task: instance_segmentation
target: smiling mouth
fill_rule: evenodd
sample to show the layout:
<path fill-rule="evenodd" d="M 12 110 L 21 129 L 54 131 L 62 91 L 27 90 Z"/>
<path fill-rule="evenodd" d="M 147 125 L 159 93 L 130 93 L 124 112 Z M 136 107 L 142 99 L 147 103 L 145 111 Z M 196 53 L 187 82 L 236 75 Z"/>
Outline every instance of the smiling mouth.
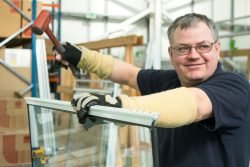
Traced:
<path fill-rule="evenodd" d="M 187 67 L 195 67 L 203 65 L 203 63 L 199 64 L 192 64 L 184 65 Z"/>
<path fill-rule="evenodd" d="M 206 62 L 186 62 L 186 66 L 197 66 L 206 64 Z"/>

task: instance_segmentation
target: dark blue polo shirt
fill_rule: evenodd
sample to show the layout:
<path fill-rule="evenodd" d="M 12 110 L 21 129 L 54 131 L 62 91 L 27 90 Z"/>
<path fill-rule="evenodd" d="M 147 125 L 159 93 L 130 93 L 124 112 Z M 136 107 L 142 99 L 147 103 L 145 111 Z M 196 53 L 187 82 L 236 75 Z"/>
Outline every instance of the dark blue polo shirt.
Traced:
<path fill-rule="evenodd" d="M 211 101 L 214 114 L 214 117 L 200 122 L 176 128 L 169 129 L 167 128 L 158 128 L 158 137 L 159 159 L 160 167 L 249 167 L 250 153 L 250 109 L 249 105 L 250 97 L 250 87 L 248 82 L 242 75 L 223 71 L 220 64 L 219 64 L 214 74 L 206 81 L 195 86 L 201 89 L 207 94 Z M 142 95 L 146 95 L 171 89 L 181 87 L 180 82 L 175 71 L 173 70 L 141 70 L 138 75 L 137 82 Z"/>

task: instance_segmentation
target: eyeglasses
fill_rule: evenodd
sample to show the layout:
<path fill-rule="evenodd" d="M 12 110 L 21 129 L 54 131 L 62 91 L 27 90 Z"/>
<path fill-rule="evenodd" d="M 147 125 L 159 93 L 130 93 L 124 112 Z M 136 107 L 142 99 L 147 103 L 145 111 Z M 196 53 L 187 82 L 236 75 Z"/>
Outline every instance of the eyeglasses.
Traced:
<path fill-rule="evenodd" d="M 192 48 L 195 48 L 198 53 L 206 53 L 211 51 L 213 46 L 213 45 L 217 43 L 217 41 L 216 41 L 213 43 L 206 41 L 205 41 L 192 45 L 182 44 L 174 47 L 170 47 L 174 50 L 175 54 L 180 55 L 185 55 L 190 53 Z"/>

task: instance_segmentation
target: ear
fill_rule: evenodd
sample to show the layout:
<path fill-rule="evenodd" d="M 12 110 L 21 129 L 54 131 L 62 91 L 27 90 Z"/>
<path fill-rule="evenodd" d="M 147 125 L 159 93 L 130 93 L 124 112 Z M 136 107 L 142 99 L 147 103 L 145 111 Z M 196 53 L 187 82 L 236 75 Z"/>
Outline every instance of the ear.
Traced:
<path fill-rule="evenodd" d="M 220 41 L 218 41 L 215 46 L 215 50 L 217 54 L 219 60 L 220 58 L 221 46 Z"/>
<path fill-rule="evenodd" d="M 168 47 L 168 51 L 170 59 L 170 62 L 173 66 L 173 62 L 172 64 L 173 61 L 172 58 L 173 60 L 173 52 L 171 48 L 172 47 Z"/>

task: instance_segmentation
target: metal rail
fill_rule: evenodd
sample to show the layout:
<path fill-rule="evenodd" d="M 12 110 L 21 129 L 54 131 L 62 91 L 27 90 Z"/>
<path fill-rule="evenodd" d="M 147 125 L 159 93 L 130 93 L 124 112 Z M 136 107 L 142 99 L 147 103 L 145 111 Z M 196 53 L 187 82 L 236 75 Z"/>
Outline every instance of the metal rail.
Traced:
<path fill-rule="evenodd" d="M 92 106 L 90 109 L 89 115 L 92 116 L 121 122 L 125 122 L 127 123 L 140 125 L 149 127 L 154 126 L 159 114 L 158 113 L 154 113 L 142 112 L 134 110 L 122 108 L 117 108 L 111 107 L 101 106 L 95 105 L 97 106 Z M 46 108 L 54 109 L 59 110 L 73 114 L 75 114 L 75 112 L 69 101 L 54 100 L 48 99 L 44 99 L 32 97 L 26 97 L 25 99 L 27 104 L 30 105 L 38 106 Z"/>

